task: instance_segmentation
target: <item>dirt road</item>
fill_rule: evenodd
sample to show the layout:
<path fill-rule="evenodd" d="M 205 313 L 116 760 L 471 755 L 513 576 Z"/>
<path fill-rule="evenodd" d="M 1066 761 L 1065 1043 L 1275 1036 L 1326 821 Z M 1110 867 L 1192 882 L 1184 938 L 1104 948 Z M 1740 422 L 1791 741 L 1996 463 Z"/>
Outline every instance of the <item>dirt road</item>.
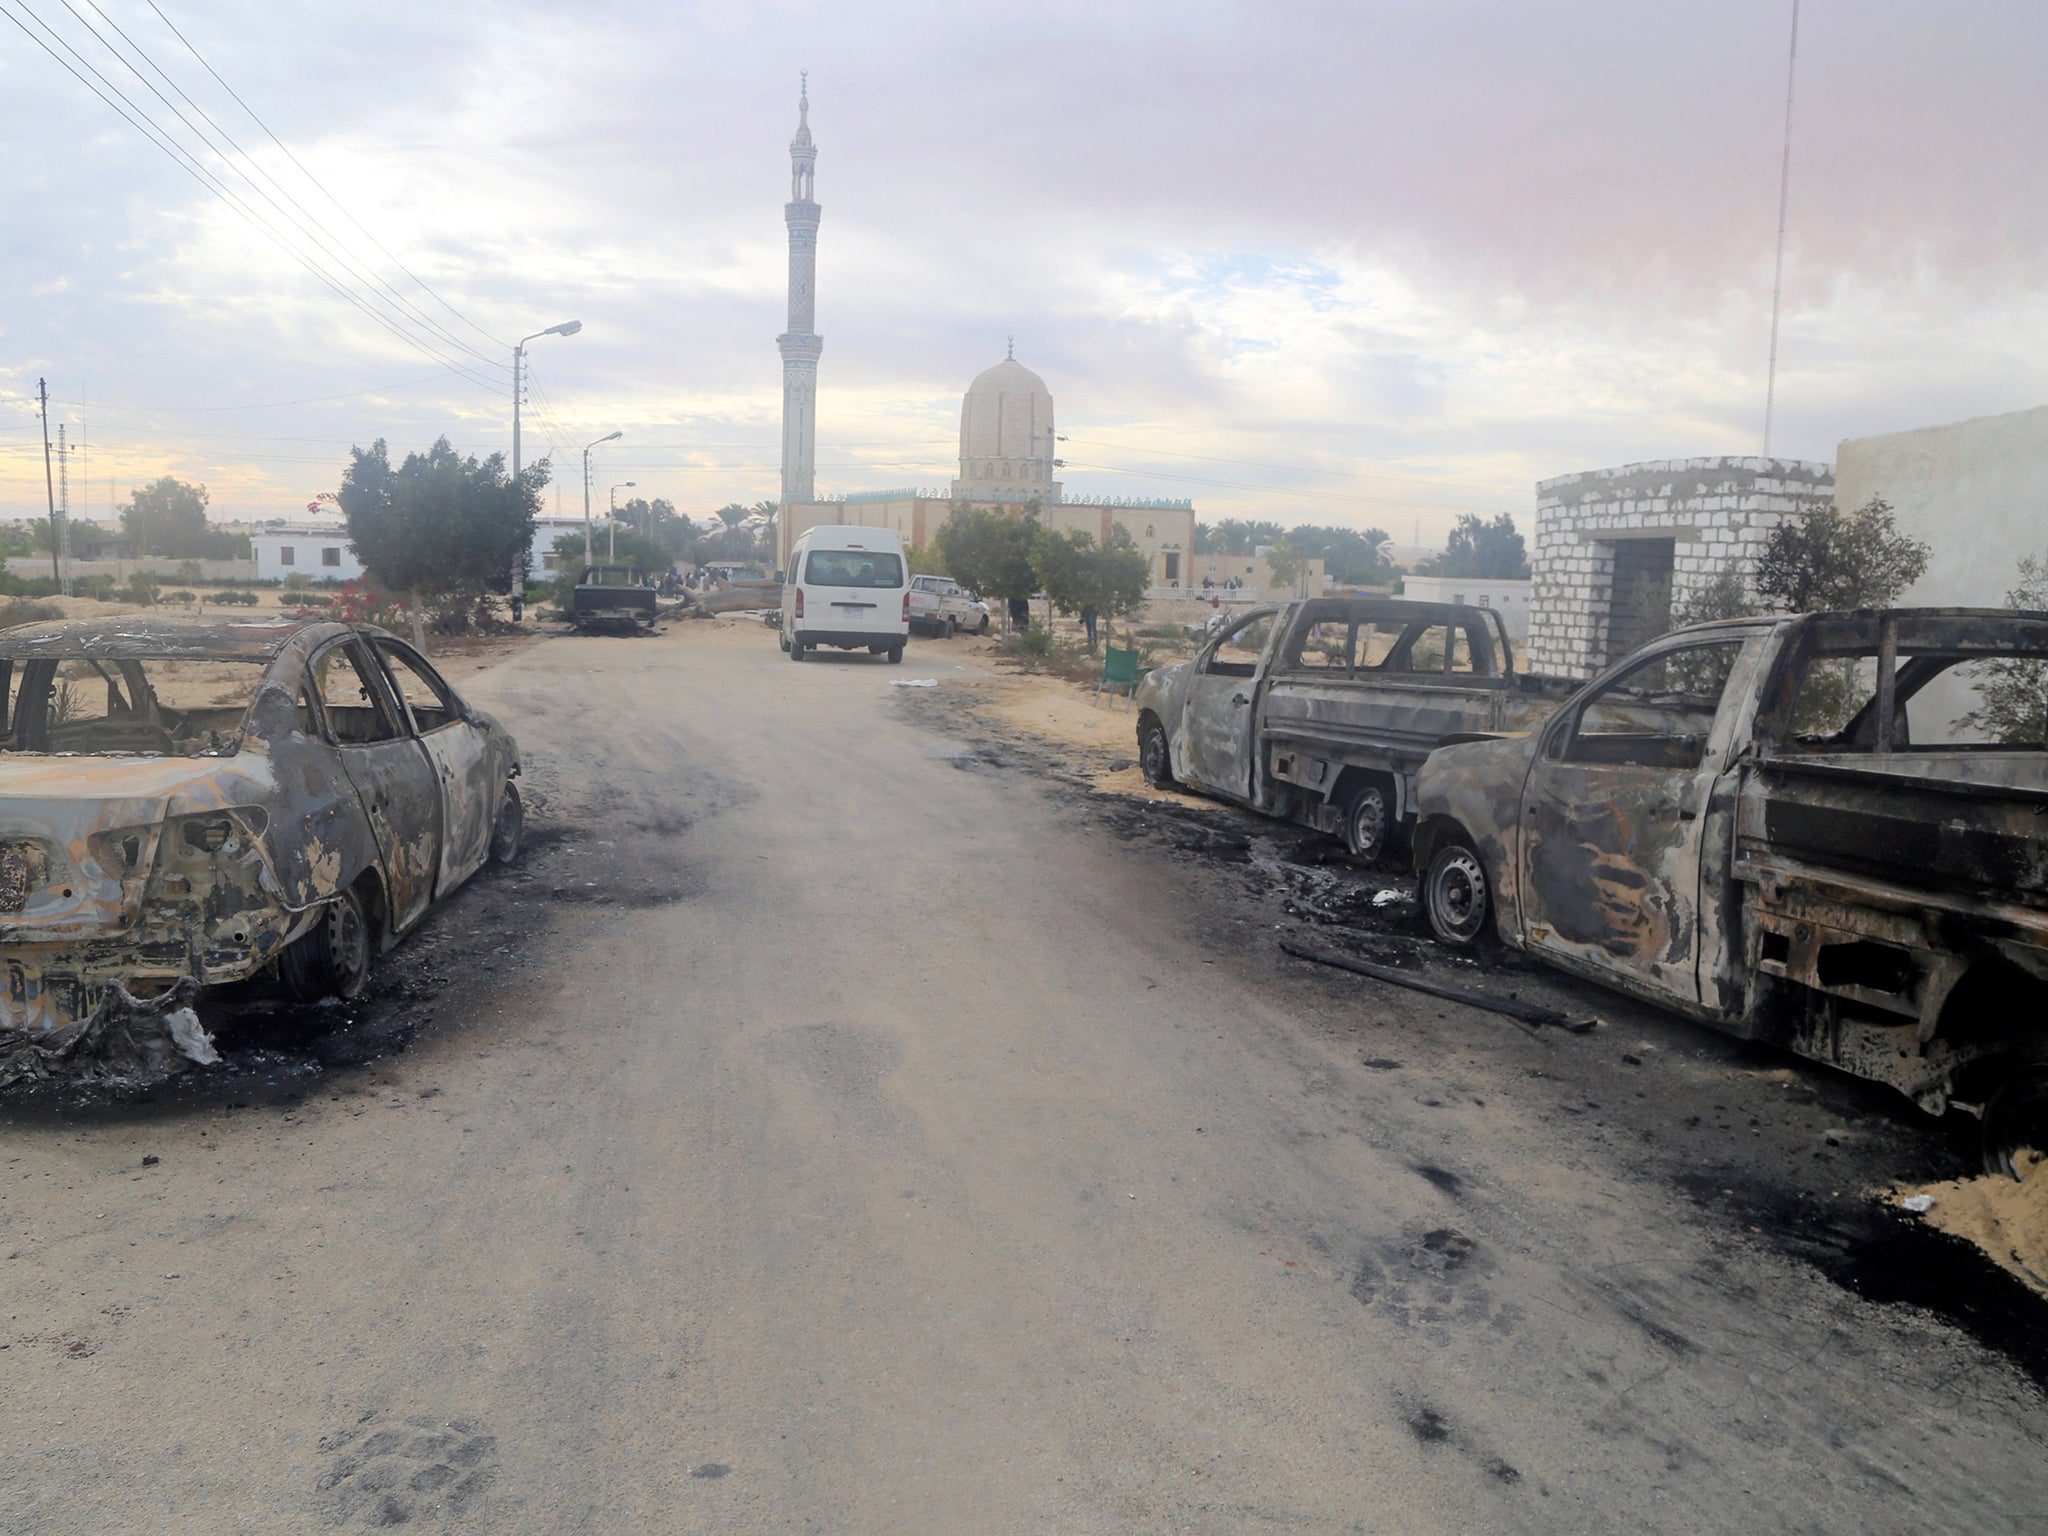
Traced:
<path fill-rule="evenodd" d="M 1333 893 L 1293 833 L 1231 813 L 1099 797 L 963 707 L 976 678 L 944 644 L 916 644 L 902 667 L 833 655 L 791 666 L 765 629 L 679 625 L 661 640 L 550 640 L 464 682 L 524 743 L 536 843 L 519 869 L 482 879 L 390 957 L 366 1006 L 292 1024 L 251 1003 L 218 1014 L 229 1063 L 140 1102 L 0 1105 L 0 1528 L 10 1532 L 292 1532 L 388 1524 L 471 1532 L 2019 1531 L 2039 1528 L 2048 1495 L 2041 1314 L 1872 1204 L 1871 1181 L 1953 1173 L 1954 1145 L 1875 1092 L 1530 973 L 1490 981 L 1605 1016 L 1592 1035 L 1527 1034 L 1496 1017 L 1286 960 L 1275 940 L 1328 925 Z"/>

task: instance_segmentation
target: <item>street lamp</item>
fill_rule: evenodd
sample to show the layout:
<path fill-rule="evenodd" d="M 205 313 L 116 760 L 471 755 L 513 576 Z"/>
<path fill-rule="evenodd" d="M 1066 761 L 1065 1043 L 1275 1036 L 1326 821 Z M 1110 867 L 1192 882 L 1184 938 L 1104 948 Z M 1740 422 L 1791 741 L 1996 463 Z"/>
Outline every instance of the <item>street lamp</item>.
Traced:
<path fill-rule="evenodd" d="M 616 521 L 617 517 L 616 490 L 620 488 L 636 488 L 636 482 L 624 482 L 610 487 L 610 511 L 608 525 L 608 560 L 615 560 L 616 544 Z"/>
<path fill-rule="evenodd" d="M 582 330 L 582 321 L 572 320 L 545 329 L 522 338 L 514 348 L 514 411 L 512 467 L 515 481 L 521 470 L 521 408 L 523 392 L 523 364 L 526 342 L 546 335 L 573 336 Z"/>
<path fill-rule="evenodd" d="M 581 320 L 571 320 L 521 338 L 514 348 L 512 475 L 516 484 L 521 472 L 521 411 L 523 396 L 523 367 L 526 342 L 546 335 L 573 336 L 582 330 Z M 528 574 L 530 550 L 523 548 L 516 562 L 513 577 L 515 592 L 523 595 Z"/>
<path fill-rule="evenodd" d="M 622 437 L 622 430 L 615 430 L 586 446 L 582 451 L 586 533 L 585 556 L 587 565 L 594 564 L 594 529 L 592 521 L 590 501 L 591 482 L 590 475 L 590 453 L 595 447 Z"/>

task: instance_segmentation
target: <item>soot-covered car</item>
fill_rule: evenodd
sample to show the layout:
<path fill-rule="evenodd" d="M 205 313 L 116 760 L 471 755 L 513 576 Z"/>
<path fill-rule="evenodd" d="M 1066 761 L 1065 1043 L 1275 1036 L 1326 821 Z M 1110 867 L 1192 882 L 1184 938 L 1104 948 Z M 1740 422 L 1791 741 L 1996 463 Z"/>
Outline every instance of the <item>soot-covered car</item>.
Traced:
<path fill-rule="evenodd" d="M 212 1053 L 188 1006 L 202 988 L 273 971 L 291 997 L 357 996 L 374 960 L 489 859 L 515 858 L 523 830 L 517 743 L 495 720 L 466 703 L 415 650 L 377 628 L 331 622 L 175 622 L 121 618 L 25 625 L 0 632 L 0 1083 L 112 1058 L 140 1070 L 172 1048 L 201 1061 Z"/>

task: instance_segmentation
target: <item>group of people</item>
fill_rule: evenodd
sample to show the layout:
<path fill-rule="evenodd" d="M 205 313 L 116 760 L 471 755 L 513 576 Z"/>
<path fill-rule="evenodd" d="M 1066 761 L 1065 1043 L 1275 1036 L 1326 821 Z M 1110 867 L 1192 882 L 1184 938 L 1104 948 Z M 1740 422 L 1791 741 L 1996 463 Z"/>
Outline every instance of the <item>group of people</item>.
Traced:
<path fill-rule="evenodd" d="M 1213 576 L 1205 575 L 1201 586 L 1206 590 L 1220 587 L 1223 591 L 1234 591 L 1243 588 L 1243 582 L 1240 578 L 1230 577 L 1218 583 Z"/>

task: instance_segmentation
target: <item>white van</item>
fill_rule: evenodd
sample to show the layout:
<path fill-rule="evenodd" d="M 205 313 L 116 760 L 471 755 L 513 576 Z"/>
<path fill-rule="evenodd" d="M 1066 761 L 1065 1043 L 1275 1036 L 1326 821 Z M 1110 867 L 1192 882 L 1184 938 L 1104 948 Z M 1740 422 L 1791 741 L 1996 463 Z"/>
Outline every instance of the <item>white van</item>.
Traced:
<path fill-rule="evenodd" d="M 849 526 L 817 526 L 797 538 L 783 588 L 780 633 L 781 645 L 793 661 L 801 661 L 813 647 L 827 646 L 886 655 L 891 663 L 900 663 L 909 630 L 908 568 L 899 536 L 890 529 Z"/>

